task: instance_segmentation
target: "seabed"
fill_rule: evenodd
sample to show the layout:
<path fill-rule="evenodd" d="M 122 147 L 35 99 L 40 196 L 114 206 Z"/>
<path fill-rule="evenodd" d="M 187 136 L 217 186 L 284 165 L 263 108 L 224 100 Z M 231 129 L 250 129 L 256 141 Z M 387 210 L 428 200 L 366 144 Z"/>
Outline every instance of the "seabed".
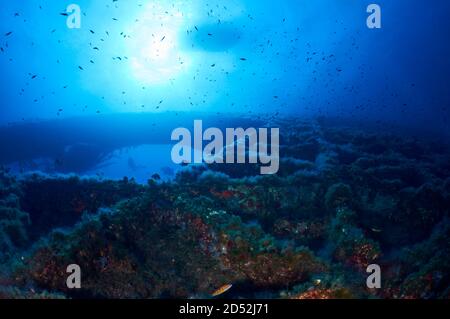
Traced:
<path fill-rule="evenodd" d="M 154 176 L 143 185 L 128 177 L 121 180 L 56 176 L 39 173 L 16 175 L 3 168 L 0 172 L 0 298 L 211 298 L 220 287 L 231 287 L 215 298 L 450 298 L 450 151 L 440 143 L 400 135 L 360 130 L 356 128 L 286 119 L 276 123 L 280 128 L 280 169 L 277 175 L 259 175 L 259 164 L 193 165 L 181 167 L 172 180 L 161 180 Z M 382 272 L 381 289 L 370 289 L 366 286 L 367 266 L 378 263 Z M 66 266 L 78 264 L 82 272 L 81 289 L 68 289 Z"/>

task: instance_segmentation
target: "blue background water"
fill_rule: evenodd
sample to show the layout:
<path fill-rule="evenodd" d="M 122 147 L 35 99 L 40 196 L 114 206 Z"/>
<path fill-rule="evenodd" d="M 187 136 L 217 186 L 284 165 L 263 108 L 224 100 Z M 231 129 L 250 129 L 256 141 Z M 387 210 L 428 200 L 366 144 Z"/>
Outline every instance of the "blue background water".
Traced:
<path fill-rule="evenodd" d="M 0 97 L 0 127 L 21 127 L 12 131 L 4 129 L 0 135 L 3 157 L 21 152 L 10 145 L 18 144 L 23 149 L 35 149 L 37 141 L 26 143 L 32 133 L 43 129 L 17 124 L 53 120 L 61 123 L 74 117 L 83 117 L 72 130 L 60 132 L 62 138 L 77 134 L 77 130 L 88 130 L 95 136 L 95 125 L 92 120 L 120 114 L 158 114 L 169 112 L 174 115 L 200 112 L 240 114 L 262 113 L 303 116 L 319 115 L 375 122 L 381 120 L 422 131 L 432 131 L 445 138 L 449 138 L 450 102 L 450 18 L 450 2 L 443 0 L 388 0 L 243 1 L 145 1 L 117 0 L 75 1 L 82 9 L 81 29 L 68 29 L 65 16 L 61 15 L 72 1 L 11 1 L 1 0 L 0 19 Z M 378 30 L 368 29 L 366 7 L 374 1 L 382 7 L 382 28 Z M 54 154 L 41 154 L 35 151 L 34 157 L 47 156 L 55 158 Z M 124 116 L 119 121 L 126 126 L 130 116 Z M 76 145 L 90 144 L 90 140 L 79 140 Z M 49 133 L 50 146 L 54 144 L 54 133 Z M 111 128 L 113 139 L 118 138 Z M 153 116 L 153 124 L 159 120 Z"/>

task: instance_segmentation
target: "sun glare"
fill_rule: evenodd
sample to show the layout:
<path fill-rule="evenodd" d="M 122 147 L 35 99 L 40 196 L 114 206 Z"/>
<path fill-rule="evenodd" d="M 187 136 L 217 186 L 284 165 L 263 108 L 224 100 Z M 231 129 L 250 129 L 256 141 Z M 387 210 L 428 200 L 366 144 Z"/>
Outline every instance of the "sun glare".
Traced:
<path fill-rule="evenodd" d="M 130 39 L 129 44 L 131 68 L 134 75 L 138 80 L 144 83 L 163 83 L 174 78 L 186 69 L 189 64 L 189 56 L 184 52 L 182 52 L 178 38 L 185 22 L 185 15 L 177 8 L 169 7 L 156 3 L 152 3 L 145 8 L 130 33 Z"/>

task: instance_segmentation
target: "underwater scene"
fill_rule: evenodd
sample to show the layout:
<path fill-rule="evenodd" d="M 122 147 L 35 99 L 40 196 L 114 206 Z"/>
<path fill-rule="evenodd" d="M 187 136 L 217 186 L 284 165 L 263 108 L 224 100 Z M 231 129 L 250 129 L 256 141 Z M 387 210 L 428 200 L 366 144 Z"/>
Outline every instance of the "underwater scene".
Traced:
<path fill-rule="evenodd" d="M 450 2 L 446 0 L 279 0 L 38 0 L 16 1 L 0 0 L 0 299 L 450 299 Z"/>

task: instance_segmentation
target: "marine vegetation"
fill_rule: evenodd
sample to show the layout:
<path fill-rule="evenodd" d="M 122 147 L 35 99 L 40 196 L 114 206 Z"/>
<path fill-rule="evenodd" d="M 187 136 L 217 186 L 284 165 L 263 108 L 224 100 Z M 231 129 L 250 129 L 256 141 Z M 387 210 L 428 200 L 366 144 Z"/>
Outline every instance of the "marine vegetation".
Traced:
<path fill-rule="evenodd" d="M 289 135 L 281 135 L 279 174 L 262 176 L 255 165 L 184 165 L 173 180 L 164 181 L 153 176 L 145 186 L 127 178 L 117 181 L 33 174 L 13 177 L 4 167 L 0 172 L 0 298 L 273 298 L 450 298 L 450 149 L 429 141 L 391 134 L 371 133 L 317 123 L 307 123 L 295 120 L 281 120 L 277 124 L 288 128 Z M 78 264 L 82 270 L 82 289 L 69 289 L 66 285 L 68 264 Z M 382 268 L 382 288 L 368 289 L 366 267 L 374 262 Z"/>

